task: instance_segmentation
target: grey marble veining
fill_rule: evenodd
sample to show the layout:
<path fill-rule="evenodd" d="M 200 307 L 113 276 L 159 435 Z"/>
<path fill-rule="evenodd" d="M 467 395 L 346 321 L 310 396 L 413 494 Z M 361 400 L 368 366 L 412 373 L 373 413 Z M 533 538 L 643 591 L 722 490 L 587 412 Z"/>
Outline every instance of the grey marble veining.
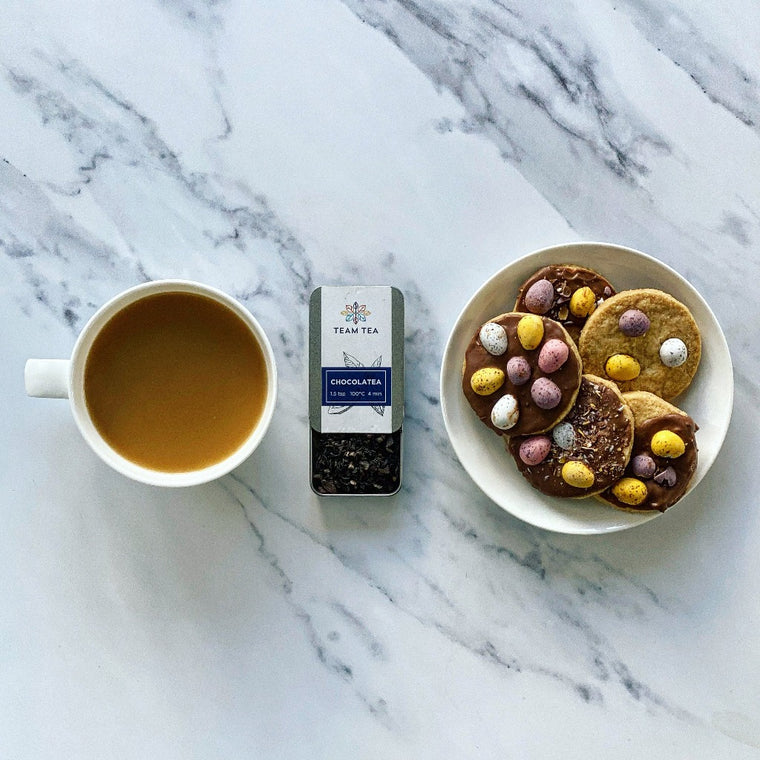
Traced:
<path fill-rule="evenodd" d="M 722 209 L 726 233 L 733 227 L 740 229 L 739 240 L 726 240 L 719 230 L 710 230 L 712 240 L 704 240 L 705 222 L 687 206 L 676 215 L 663 212 L 650 186 L 658 175 L 683 175 L 700 184 L 710 181 L 710 176 L 695 176 L 682 149 L 680 136 L 657 126 L 647 111 L 646 88 L 657 87 L 666 93 L 681 69 L 688 73 L 695 98 L 704 97 L 727 112 L 731 132 L 755 127 L 759 87 L 754 73 L 730 61 L 729 53 L 706 39 L 684 11 L 670 4 L 633 3 L 601 8 L 604 14 L 628 12 L 635 26 L 629 26 L 624 16 L 617 30 L 620 38 L 596 39 L 592 10 L 566 3 L 547 9 L 527 3 L 426 4 L 349 2 L 359 17 L 389 37 L 438 87 L 450 90 L 466 109 L 468 119 L 459 127 L 483 132 L 564 217 L 575 230 L 609 240 L 611 234 L 640 242 L 642 248 L 673 256 L 670 247 L 707 263 L 717 242 L 734 250 L 752 239 L 744 227 L 752 226 L 756 235 L 757 201 L 749 194 L 754 173 L 749 165 L 743 182 L 737 182 L 736 197 L 730 199 L 731 208 Z M 650 53 L 668 57 L 670 66 L 651 64 L 661 80 L 641 82 L 635 92 L 626 92 L 615 79 L 610 60 L 615 44 L 624 43 L 632 53 L 642 46 L 637 34 L 643 35 Z M 618 214 L 599 214 L 600 207 L 620 209 Z M 566 158 L 555 161 L 558 152 Z"/>
<path fill-rule="evenodd" d="M 760 311 L 746 295 L 760 273 L 759 134 L 758 9 L 744 0 L 711 8 L 667 0 L 538 4 L 523 2 L 222 2 L 141 0 L 130 4 L 11 2 L 0 35 L 0 97 L 4 123 L 0 169 L 0 308 L 5 327 L 3 482 L 0 745 L 9 757 L 556 757 L 682 757 L 759 757 L 757 550 L 760 539 L 751 462 L 757 448 Z M 601 537 L 556 536 L 518 522 L 483 496 L 460 466 L 445 434 L 438 393 L 441 354 L 456 314 L 478 285 L 507 262 L 543 245 L 580 239 L 608 240 L 646 250 L 680 271 L 707 299 L 726 333 L 735 367 L 736 411 L 723 452 L 699 489 L 679 509 L 633 531 Z M 232 474 L 208 486 L 168 493 L 126 481 L 101 464 L 78 437 L 64 403 L 25 399 L 21 386 L 24 359 L 34 355 L 66 356 L 87 318 L 108 298 L 132 284 L 163 277 L 189 277 L 224 289 L 250 308 L 272 338 L 282 382 L 275 421 L 257 453 Z M 309 491 L 305 361 L 308 297 L 314 286 L 344 281 L 394 283 L 406 294 L 405 487 L 394 499 L 319 499 Z"/>

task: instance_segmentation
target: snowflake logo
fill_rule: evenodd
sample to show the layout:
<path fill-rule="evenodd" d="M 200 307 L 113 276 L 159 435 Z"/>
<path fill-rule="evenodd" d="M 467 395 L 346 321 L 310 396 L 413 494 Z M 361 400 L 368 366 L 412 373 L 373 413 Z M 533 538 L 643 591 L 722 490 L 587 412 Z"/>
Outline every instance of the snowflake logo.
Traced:
<path fill-rule="evenodd" d="M 367 310 L 366 304 L 361 305 L 356 301 L 352 304 L 346 304 L 345 309 L 339 313 L 345 317 L 345 322 L 352 322 L 356 325 L 359 322 L 365 322 L 367 317 L 372 313 Z"/>

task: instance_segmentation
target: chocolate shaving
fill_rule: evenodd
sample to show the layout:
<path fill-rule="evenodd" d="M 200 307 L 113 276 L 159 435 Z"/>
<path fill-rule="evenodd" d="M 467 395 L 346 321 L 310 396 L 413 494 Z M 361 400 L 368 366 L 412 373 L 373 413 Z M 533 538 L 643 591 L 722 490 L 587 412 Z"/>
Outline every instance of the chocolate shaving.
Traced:
<path fill-rule="evenodd" d="M 596 491 L 617 481 L 623 474 L 627 460 L 627 444 L 631 441 L 633 432 L 630 419 L 624 414 L 617 394 L 606 386 L 589 381 L 584 377 L 575 405 L 562 421 L 571 424 L 575 434 L 573 447 L 569 451 L 562 450 L 553 440 L 549 455 L 540 465 L 526 466 L 519 457 L 519 446 L 522 439 L 515 437 L 510 439 L 509 447 L 521 472 L 535 485 L 536 481 L 545 480 L 541 490 L 552 495 L 565 496 L 584 496 L 585 492 L 566 484 L 561 475 L 562 465 L 571 460 L 581 461 L 591 469 L 595 477 L 595 486 L 588 491 Z"/>

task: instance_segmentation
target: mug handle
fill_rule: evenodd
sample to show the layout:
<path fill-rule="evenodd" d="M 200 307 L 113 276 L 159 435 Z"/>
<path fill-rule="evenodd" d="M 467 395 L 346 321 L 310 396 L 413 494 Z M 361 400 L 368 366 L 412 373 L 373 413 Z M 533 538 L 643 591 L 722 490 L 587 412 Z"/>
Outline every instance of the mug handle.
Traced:
<path fill-rule="evenodd" d="M 70 360 L 50 359 L 30 359 L 26 362 L 24 376 L 27 396 L 43 398 L 69 398 L 69 378 Z"/>

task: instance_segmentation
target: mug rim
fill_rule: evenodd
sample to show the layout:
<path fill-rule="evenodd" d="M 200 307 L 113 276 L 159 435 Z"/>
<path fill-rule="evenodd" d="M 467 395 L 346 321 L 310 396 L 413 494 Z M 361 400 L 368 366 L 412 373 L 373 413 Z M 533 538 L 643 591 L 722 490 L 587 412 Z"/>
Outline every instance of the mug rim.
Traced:
<path fill-rule="evenodd" d="M 118 472 L 136 481 L 151 485 L 169 487 L 182 487 L 198 485 L 212 481 L 228 473 L 244 462 L 258 446 L 266 433 L 273 417 L 277 394 L 277 368 L 271 343 L 261 325 L 245 306 L 222 290 L 196 281 L 184 279 L 161 279 L 138 284 L 119 293 L 102 305 L 90 318 L 78 336 L 71 355 L 69 370 L 69 397 L 74 418 L 80 432 L 92 450 L 107 464 Z M 260 419 L 245 441 L 227 457 L 204 468 L 178 472 L 155 470 L 140 465 L 118 453 L 101 435 L 91 418 L 84 393 L 84 373 L 87 357 L 96 337 L 112 317 L 127 306 L 149 295 L 169 292 L 190 293 L 207 296 L 233 311 L 246 325 L 262 349 L 267 375 L 267 395 Z"/>

